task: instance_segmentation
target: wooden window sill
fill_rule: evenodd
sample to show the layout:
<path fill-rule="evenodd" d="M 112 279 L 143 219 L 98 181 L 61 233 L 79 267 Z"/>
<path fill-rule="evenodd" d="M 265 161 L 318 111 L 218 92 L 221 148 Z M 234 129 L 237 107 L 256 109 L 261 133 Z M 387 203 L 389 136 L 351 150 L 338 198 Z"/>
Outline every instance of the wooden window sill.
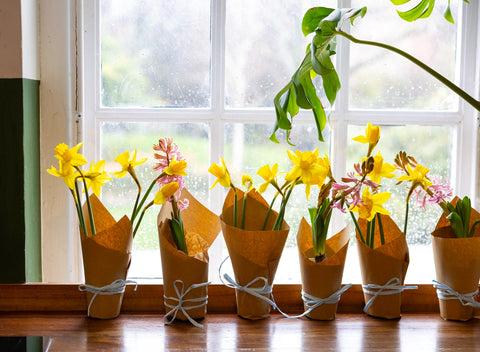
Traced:
<path fill-rule="evenodd" d="M 0 312 L 85 312 L 87 307 L 85 293 L 78 290 L 78 284 L 67 284 L 29 283 L 27 284 L 6 284 L 0 285 Z M 155 313 L 164 313 L 163 298 L 163 285 L 155 284 L 142 284 L 134 291 L 135 285 L 128 284 L 126 289 L 121 312 L 130 313 L 148 312 Z M 432 285 L 418 285 L 418 290 L 404 290 L 402 297 L 402 313 L 438 313 L 439 309 L 436 292 Z M 208 313 L 219 314 L 236 314 L 235 290 L 222 285 L 210 285 L 208 289 Z M 301 297 L 301 285 L 279 285 L 274 285 L 273 292 L 277 305 L 285 312 L 289 314 L 297 314 L 303 312 L 303 303 Z M 361 285 L 354 285 L 343 294 L 338 306 L 338 313 L 361 314 L 364 304 L 364 300 Z"/>

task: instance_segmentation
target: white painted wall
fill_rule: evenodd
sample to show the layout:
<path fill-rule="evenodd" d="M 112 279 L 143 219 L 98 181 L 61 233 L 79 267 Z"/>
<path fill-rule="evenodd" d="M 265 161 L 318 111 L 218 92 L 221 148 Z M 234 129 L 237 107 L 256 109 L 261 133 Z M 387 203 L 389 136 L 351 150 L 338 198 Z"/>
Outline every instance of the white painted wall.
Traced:
<path fill-rule="evenodd" d="M 38 55 L 38 37 L 39 33 L 38 26 L 38 5 L 37 0 L 21 0 L 21 30 L 22 70 L 22 77 L 25 78 L 37 80 L 40 78 L 40 67 Z"/>

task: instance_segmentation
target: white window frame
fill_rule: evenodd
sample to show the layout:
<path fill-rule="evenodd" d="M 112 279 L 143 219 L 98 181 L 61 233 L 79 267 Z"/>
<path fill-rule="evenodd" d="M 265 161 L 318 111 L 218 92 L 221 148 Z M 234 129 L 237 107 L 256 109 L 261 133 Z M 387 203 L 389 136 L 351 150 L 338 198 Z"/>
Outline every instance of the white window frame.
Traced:
<path fill-rule="evenodd" d="M 50 108 L 46 93 L 41 101 L 42 113 L 42 170 L 51 165 L 52 145 L 67 140 L 72 144 L 85 140 L 84 151 L 88 159 L 98 159 L 99 124 L 106 121 L 168 122 L 174 117 L 176 122 L 190 122 L 207 123 L 210 127 L 210 161 L 218 161 L 223 150 L 225 124 L 235 122 L 273 123 L 274 117 L 273 109 L 224 109 L 225 40 L 223 28 L 226 14 L 226 0 L 212 0 L 212 48 L 211 107 L 207 109 L 122 109 L 102 108 L 95 92 L 99 89 L 100 79 L 90 73 L 98 71 L 99 59 L 94 53 L 99 44 L 96 40 L 99 29 L 96 18 L 99 1 L 67 0 L 55 0 L 50 4 L 41 4 L 42 73 L 41 96 L 46 92 L 45 82 L 53 82 L 55 92 L 60 95 L 59 106 Z M 349 124 L 364 124 L 368 122 L 385 125 L 398 125 L 398 118 L 401 114 L 406 124 L 432 125 L 445 124 L 454 128 L 453 173 L 452 181 L 457 194 L 475 197 L 476 156 L 473 151 L 477 145 L 478 113 L 461 99 L 458 111 L 422 111 L 408 112 L 408 118 L 405 111 L 347 111 L 348 95 L 348 81 L 343 79 L 335 110 L 331 117 L 332 133 L 332 161 L 335 174 L 344 174 L 346 168 L 345 151 L 347 140 L 344 132 Z M 57 195 L 67 192 L 42 174 L 42 191 L 44 195 L 42 219 L 44 278 L 48 281 L 81 281 L 81 273 L 76 268 L 80 261 L 78 241 L 74 236 L 77 232 L 72 225 L 71 200 Z M 463 2 L 458 21 L 462 25 L 458 40 L 459 52 L 463 60 L 457 66 L 460 87 L 478 97 L 480 71 L 480 30 L 478 23 L 480 8 L 479 3 L 473 1 L 468 5 Z M 340 39 L 337 57 L 340 77 L 348 77 L 349 43 Z M 59 50 L 48 50 L 53 32 L 58 36 L 59 28 L 66 28 L 65 33 L 52 44 L 68 53 L 67 57 L 53 55 Z M 213 210 L 219 212 L 223 195 L 221 189 L 215 188 L 210 194 Z M 296 119 L 296 124 L 311 123 L 311 112 L 300 112 L 306 117 Z M 60 113 L 66 117 L 59 130 L 57 119 L 52 115 Z M 349 0 L 340 0 L 338 6 L 349 7 Z M 66 215 L 58 227 L 58 214 Z M 68 270 L 57 270 L 68 262 Z M 75 36 L 75 25 L 81 26 L 77 33 L 82 35 Z M 55 206 L 51 208 L 52 198 L 55 198 Z M 58 243 L 59 236 L 67 237 Z M 57 81 L 56 75 L 64 75 Z M 84 118 L 79 121 L 77 113 Z"/>

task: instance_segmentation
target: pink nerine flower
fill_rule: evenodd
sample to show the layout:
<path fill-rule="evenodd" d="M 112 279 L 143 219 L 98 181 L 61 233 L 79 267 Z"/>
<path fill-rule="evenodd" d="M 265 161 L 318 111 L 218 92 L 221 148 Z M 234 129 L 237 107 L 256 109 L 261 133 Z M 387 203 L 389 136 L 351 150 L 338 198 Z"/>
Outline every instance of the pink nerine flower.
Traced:
<path fill-rule="evenodd" d="M 433 184 L 427 188 L 431 193 L 431 195 L 426 192 L 423 188 L 419 187 L 416 188 L 412 196 L 419 204 L 420 207 L 424 209 L 426 208 L 426 204 L 438 204 L 444 201 L 448 201 L 453 195 L 453 190 L 451 186 L 448 177 L 443 184 L 440 175 L 434 175 L 429 179 Z"/>

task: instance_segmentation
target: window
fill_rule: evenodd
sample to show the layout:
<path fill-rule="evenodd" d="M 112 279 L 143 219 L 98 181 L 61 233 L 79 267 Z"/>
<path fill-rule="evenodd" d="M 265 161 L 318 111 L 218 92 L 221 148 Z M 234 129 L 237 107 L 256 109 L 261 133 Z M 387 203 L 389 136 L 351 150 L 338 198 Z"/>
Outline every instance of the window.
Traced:
<path fill-rule="evenodd" d="M 428 75 L 392 53 L 339 41 L 336 64 L 343 86 L 331 115 L 331 123 L 324 143 L 316 142 L 316 132 L 310 112 L 300 112 L 291 137 L 296 147 L 274 144 L 268 140 L 275 117 L 272 105 L 273 96 L 286 83 L 300 61 L 309 38 L 302 41 L 300 27 L 302 15 L 310 7 L 319 5 L 318 1 L 228 0 L 197 1 L 179 0 L 174 2 L 147 0 L 137 1 L 101 0 L 84 3 L 83 95 L 85 123 L 84 136 L 86 152 L 90 159 L 111 161 L 123 151 L 137 149 L 142 156 L 152 156 L 152 145 L 163 137 L 173 137 L 189 161 L 188 189 L 215 212 L 220 211 L 225 191 L 218 187 L 208 190 L 214 179 L 207 172 L 209 165 L 223 156 L 236 180 L 245 172 L 254 175 L 263 164 L 278 162 L 280 169 L 289 170 L 286 148 L 304 150 L 317 148 L 331 157 L 336 177 L 341 177 L 360 157 L 352 146 L 351 137 L 362 134 L 366 122 L 382 125 L 381 149 L 385 158 L 392 160 L 395 152 L 402 149 L 414 155 L 434 172 L 450 178 L 458 193 L 473 196 L 474 170 L 468 166 L 474 164 L 474 114 L 471 108 Z M 462 11 L 462 1 L 451 1 L 457 25 L 447 24 L 438 12 L 426 21 L 410 24 L 398 19 L 390 2 L 368 2 L 367 18 L 358 20 L 353 30 L 356 36 L 395 44 L 427 62 L 470 92 L 475 88 L 467 72 L 474 69 L 475 57 L 465 48 L 476 41 L 475 33 L 466 30 L 468 25 L 478 20 L 478 14 Z M 409 282 L 430 282 L 434 276 L 429 237 L 439 213 L 431 209 L 426 213 L 414 212 L 408 238 L 411 250 L 411 266 L 407 278 Z M 134 256 L 129 276 L 160 278 L 161 272 L 156 225 L 157 209 L 149 212 L 134 242 Z M 308 215 L 304 193 L 298 189 L 289 206 L 287 220 L 292 227 L 277 275 L 277 283 L 300 282 L 294 238 L 300 218 Z M 103 198 L 107 206 L 117 217 L 130 211 L 136 193 L 134 184 L 126 178 L 111 183 L 103 189 Z M 360 282 L 355 248 L 349 249 L 344 282 Z M 226 254 L 222 249 L 223 240 L 219 238 L 211 255 L 211 280 L 217 280 L 218 265 Z M 402 224 L 404 196 L 394 194 L 391 208 L 395 220 Z M 148 184 L 153 177 L 152 162 L 141 169 L 142 184 Z M 340 1 L 339 6 L 363 6 L 363 1 Z M 346 221 L 338 215 L 333 228 L 340 229 Z M 326 1 L 321 6 L 337 7 L 336 1 Z"/>

